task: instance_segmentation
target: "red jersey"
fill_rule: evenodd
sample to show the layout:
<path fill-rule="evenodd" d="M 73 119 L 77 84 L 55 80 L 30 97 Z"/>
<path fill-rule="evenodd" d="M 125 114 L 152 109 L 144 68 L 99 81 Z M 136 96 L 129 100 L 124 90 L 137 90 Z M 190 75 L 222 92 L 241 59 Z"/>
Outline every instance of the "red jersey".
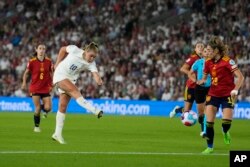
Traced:
<path fill-rule="evenodd" d="M 205 63 L 204 73 L 206 74 L 210 74 L 212 79 L 212 81 L 210 89 L 208 95 L 218 97 L 223 97 L 230 96 L 230 92 L 234 89 L 235 86 L 234 81 L 234 76 L 233 72 L 238 69 L 236 63 L 231 59 L 227 56 L 224 56 L 216 62 L 214 60 L 210 59 L 208 59 Z"/>
<path fill-rule="evenodd" d="M 195 61 L 201 58 L 196 54 L 194 54 L 190 56 L 190 57 L 184 62 L 190 66 L 190 68 L 191 68 Z M 194 82 L 190 79 L 188 79 L 186 83 L 186 86 L 189 88 L 195 88 L 196 84 L 195 82 Z"/>
<path fill-rule="evenodd" d="M 30 93 L 37 93 L 46 94 L 50 92 L 52 88 L 52 72 L 53 66 L 52 62 L 49 58 L 45 57 L 43 61 L 41 61 L 36 57 L 31 59 L 30 58 L 28 65 L 27 63 L 27 68 L 31 74 Z"/>

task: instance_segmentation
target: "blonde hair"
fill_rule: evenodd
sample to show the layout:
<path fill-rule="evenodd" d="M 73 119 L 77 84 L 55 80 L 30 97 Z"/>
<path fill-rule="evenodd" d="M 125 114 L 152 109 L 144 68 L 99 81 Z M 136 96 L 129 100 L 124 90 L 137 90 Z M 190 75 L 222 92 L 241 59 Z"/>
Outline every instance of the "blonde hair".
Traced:
<path fill-rule="evenodd" d="M 218 48 L 216 49 L 218 49 L 220 54 L 223 55 L 223 56 L 228 54 L 228 46 L 223 43 L 223 42 L 219 37 L 215 36 L 211 38 L 208 44 L 210 46 L 214 49 Z"/>
<path fill-rule="evenodd" d="M 98 46 L 95 42 L 91 42 L 90 44 L 84 46 L 83 50 L 86 51 L 93 51 L 97 53 L 99 51 L 99 47 Z"/>

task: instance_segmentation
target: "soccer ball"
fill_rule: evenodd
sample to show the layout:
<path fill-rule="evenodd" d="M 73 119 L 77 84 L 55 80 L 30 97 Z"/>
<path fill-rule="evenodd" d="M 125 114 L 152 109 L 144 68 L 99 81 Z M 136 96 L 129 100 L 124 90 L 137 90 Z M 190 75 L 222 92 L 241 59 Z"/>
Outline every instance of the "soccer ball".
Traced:
<path fill-rule="evenodd" d="M 196 124 L 198 118 L 197 114 L 193 111 L 188 111 L 190 112 L 185 112 L 181 115 L 181 119 L 182 123 L 186 126 L 192 126 Z"/>

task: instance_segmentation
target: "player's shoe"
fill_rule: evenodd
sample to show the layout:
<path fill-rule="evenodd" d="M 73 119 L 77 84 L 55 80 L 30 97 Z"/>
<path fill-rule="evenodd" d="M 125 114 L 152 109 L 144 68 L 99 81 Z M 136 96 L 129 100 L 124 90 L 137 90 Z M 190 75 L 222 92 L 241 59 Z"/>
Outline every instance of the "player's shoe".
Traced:
<path fill-rule="evenodd" d="M 205 149 L 202 153 L 203 154 L 212 154 L 213 152 L 213 148 L 209 148 L 209 147 Z"/>
<path fill-rule="evenodd" d="M 39 127 L 34 127 L 34 132 L 38 133 L 42 131 L 41 130 Z"/>
<path fill-rule="evenodd" d="M 43 118 L 47 118 L 48 117 L 48 113 L 46 111 L 43 115 Z"/>
<path fill-rule="evenodd" d="M 204 139 L 208 140 L 209 139 L 206 134 L 205 132 L 200 132 L 200 136 Z"/>
<path fill-rule="evenodd" d="M 60 143 L 61 144 L 66 144 L 66 143 L 61 135 L 60 137 L 55 134 L 53 134 L 52 137 L 52 139 Z"/>
<path fill-rule="evenodd" d="M 225 133 L 223 133 L 224 139 L 224 143 L 228 145 L 231 143 L 231 137 L 229 132 Z"/>
<path fill-rule="evenodd" d="M 104 111 L 100 111 L 97 116 L 98 119 L 102 117 L 104 113 L 102 112 Z"/>
<path fill-rule="evenodd" d="M 178 110 L 179 106 L 175 106 L 173 110 L 171 111 L 169 115 L 171 119 L 172 118 L 176 115 L 176 110 L 177 108 Z"/>

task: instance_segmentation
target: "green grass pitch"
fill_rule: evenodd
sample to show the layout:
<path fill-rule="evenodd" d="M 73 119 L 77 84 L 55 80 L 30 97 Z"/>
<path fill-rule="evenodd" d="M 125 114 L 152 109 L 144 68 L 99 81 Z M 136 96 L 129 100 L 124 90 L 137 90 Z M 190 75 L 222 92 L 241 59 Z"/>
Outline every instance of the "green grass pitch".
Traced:
<path fill-rule="evenodd" d="M 234 120 L 232 126 L 231 132 L 232 138 L 232 143 L 229 147 L 223 143 L 223 138 L 221 132 L 221 121 L 216 119 L 215 130 L 215 155 L 201 155 L 200 152 L 204 150 L 206 146 L 204 140 L 199 137 L 200 126 L 198 124 L 193 127 L 186 127 L 182 125 L 179 118 L 172 119 L 160 117 L 116 116 L 105 116 L 99 120 L 94 115 L 67 114 L 66 118 L 64 132 L 64 137 L 67 143 L 66 145 L 61 145 L 51 140 L 51 136 L 53 132 L 55 124 L 55 114 L 50 114 L 48 118 L 41 120 L 41 125 L 42 133 L 33 133 L 33 113 L 18 113 L 0 112 L 0 167 L 57 167 L 72 167 L 76 166 L 83 167 L 93 167 L 97 166 L 106 167 L 141 167 L 162 167 L 166 166 L 177 167 L 197 167 L 195 166 L 209 167 L 213 166 L 220 167 L 229 166 L 229 150 L 250 150 L 250 120 Z"/>

